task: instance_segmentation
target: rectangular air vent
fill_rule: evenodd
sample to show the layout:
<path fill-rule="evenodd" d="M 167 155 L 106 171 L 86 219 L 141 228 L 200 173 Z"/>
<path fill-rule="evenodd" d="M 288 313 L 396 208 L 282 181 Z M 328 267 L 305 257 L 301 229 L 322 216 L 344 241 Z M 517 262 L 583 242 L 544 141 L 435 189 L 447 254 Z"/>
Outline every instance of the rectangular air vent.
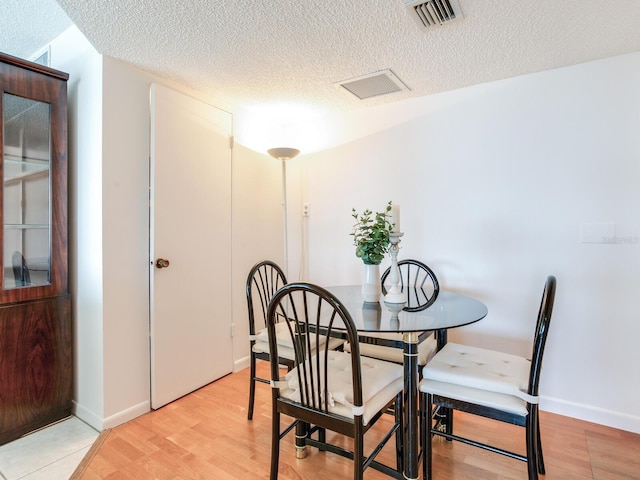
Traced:
<path fill-rule="evenodd" d="M 424 28 L 441 25 L 454 20 L 463 18 L 462 12 L 457 0 L 406 0 L 405 5 L 409 10 L 412 16 L 419 25 Z"/>
<path fill-rule="evenodd" d="M 339 82 L 336 84 L 345 89 L 357 97 L 362 100 L 372 97 L 410 90 L 392 71 L 387 69 L 347 80 Z"/>

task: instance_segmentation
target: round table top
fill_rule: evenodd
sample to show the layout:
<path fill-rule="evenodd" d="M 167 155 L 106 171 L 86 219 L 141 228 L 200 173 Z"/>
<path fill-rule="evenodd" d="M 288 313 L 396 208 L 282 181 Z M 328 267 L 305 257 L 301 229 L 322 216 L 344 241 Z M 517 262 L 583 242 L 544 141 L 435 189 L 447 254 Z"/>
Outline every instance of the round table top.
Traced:
<path fill-rule="evenodd" d="M 487 306 L 479 300 L 462 294 L 441 290 L 433 303 L 423 310 L 417 311 L 402 311 L 403 304 L 386 304 L 383 297 L 378 303 L 367 303 L 363 302 L 360 284 L 349 286 L 334 286 L 325 288 L 338 298 L 350 313 L 357 329 L 364 332 L 417 332 L 446 329 L 458 327 L 476 322 L 484 318 L 488 312 Z"/>

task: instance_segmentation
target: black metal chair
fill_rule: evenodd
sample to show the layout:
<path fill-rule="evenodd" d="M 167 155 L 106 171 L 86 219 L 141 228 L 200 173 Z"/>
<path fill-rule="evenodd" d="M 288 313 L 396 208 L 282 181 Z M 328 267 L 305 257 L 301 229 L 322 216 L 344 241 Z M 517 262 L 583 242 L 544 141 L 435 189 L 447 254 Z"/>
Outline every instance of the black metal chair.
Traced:
<path fill-rule="evenodd" d="M 398 364 L 360 357 L 357 343 L 358 333 L 349 313 L 337 298 L 325 289 L 308 283 L 294 283 L 281 288 L 272 299 L 268 312 L 268 330 L 271 359 L 272 401 L 272 433 L 271 480 L 278 478 L 280 440 L 296 427 L 297 446 L 302 450 L 307 444 L 354 460 L 354 480 L 362 479 L 364 470 L 369 466 L 396 478 L 401 478 L 402 464 L 402 410 L 403 368 Z M 395 405 L 395 421 L 378 444 L 367 457 L 364 453 L 364 436 L 390 405 Z M 277 337 L 277 328 L 282 324 L 286 325 L 289 341 L 295 353 L 294 368 L 283 378 L 276 358 L 280 355 L 281 344 Z M 396 469 L 374 459 L 395 433 L 396 439 Z M 326 429 L 353 438 L 353 450 L 326 442 Z M 334 336 L 345 338 L 354 345 L 351 352 L 330 350 L 327 339 Z M 281 414 L 294 418 L 293 422 L 281 431 Z M 289 318 L 289 322 L 278 322 L 281 317 Z"/>
<path fill-rule="evenodd" d="M 282 269 L 275 262 L 264 260 L 254 265 L 248 275 L 246 285 L 250 341 L 250 384 L 248 414 L 248 419 L 252 420 L 254 407 L 256 382 L 269 383 L 268 379 L 259 377 L 256 372 L 257 359 L 269 361 L 268 337 L 266 331 L 266 324 L 268 305 L 275 292 L 287 283 L 286 277 Z M 283 356 L 278 359 L 279 363 L 290 370 L 293 365 L 291 352 L 282 351 Z M 284 355 L 289 352 L 288 357 Z"/>
<path fill-rule="evenodd" d="M 432 435 L 438 435 L 527 462 L 528 480 L 535 480 L 545 472 L 539 425 L 538 392 L 543 353 L 548 333 L 555 298 L 556 280 L 554 276 L 547 277 L 538 314 L 531 360 L 521 357 L 490 350 L 449 343 L 430 360 L 423 370 L 423 379 L 420 384 L 422 445 L 424 449 L 423 470 L 423 479 L 432 479 Z M 434 406 L 461 411 L 524 427 L 526 431 L 526 455 L 522 455 L 453 434 L 451 423 L 445 425 L 444 431 L 432 427 L 432 410 Z"/>
<path fill-rule="evenodd" d="M 267 312 L 269 303 L 276 291 L 287 283 L 286 277 L 282 269 L 275 262 L 268 260 L 264 260 L 253 265 L 248 275 L 246 285 L 246 294 L 248 310 L 250 349 L 250 384 L 248 414 L 248 419 L 252 421 L 255 401 L 255 392 L 256 382 L 269 383 L 268 379 L 258 376 L 256 370 L 257 360 L 270 360 L 267 330 L 266 326 Z M 293 349 L 282 346 L 278 361 L 284 368 L 291 369 L 293 365 Z M 331 349 L 342 348 L 344 341 L 336 339 L 331 339 L 330 344 Z"/>
<path fill-rule="evenodd" d="M 403 309 L 409 311 L 417 311 L 425 309 L 435 302 L 439 292 L 439 283 L 434 272 L 425 263 L 412 259 L 398 261 L 400 286 L 407 297 L 407 302 Z M 401 364 L 403 363 L 402 334 L 377 334 L 360 339 L 360 351 L 361 355 L 395 362 Z M 437 343 L 434 335 L 430 332 L 423 332 L 419 338 L 418 355 L 419 365 L 423 366 L 435 353 L 437 349 Z M 390 266 L 381 276 L 382 291 L 385 295 L 389 286 L 389 278 L 391 271 Z"/>
<path fill-rule="evenodd" d="M 435 302 L 439 293 L 439 283 L 435 274 L 426 264 L 414 259 L 407 259 L 398 261 L 399 275 L 400 286 L 407 298 L 407 303 L 403 310 L 412 311 L 419 311 L 425 309 Z M 382 291 L 386 295 L 389 284 L 389 278 L 391 271 L 391 266 L 385 270 L 381 277 Z"/>

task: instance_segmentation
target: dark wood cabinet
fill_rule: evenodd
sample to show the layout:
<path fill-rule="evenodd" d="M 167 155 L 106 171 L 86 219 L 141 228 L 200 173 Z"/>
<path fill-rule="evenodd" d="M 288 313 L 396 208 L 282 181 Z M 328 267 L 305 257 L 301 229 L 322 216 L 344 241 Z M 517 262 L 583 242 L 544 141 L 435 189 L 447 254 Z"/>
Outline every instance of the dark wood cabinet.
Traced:
<path fill-rule="evenodd" d="M 0 445 L 71 414 L 72 393 L 71 304 L 68 293 L 67 206 L 67 74 L 0 53 L 0 215 L 2 227 L 0 231 L 0 397 Z"/>

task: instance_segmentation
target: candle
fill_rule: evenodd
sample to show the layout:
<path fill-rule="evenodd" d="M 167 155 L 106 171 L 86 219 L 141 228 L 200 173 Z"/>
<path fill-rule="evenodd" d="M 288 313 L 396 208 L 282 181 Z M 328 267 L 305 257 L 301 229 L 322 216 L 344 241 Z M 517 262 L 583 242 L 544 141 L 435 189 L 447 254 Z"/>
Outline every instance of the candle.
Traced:
<path fill-rule="evenodd" d="M 399 205 L 393 204 L 392 207 L 391 218 L 391 222 L 394 226 L 393 227 L 392 232 L 397 233 L 401 232 L 400 231 L 400 212 Z"/>

